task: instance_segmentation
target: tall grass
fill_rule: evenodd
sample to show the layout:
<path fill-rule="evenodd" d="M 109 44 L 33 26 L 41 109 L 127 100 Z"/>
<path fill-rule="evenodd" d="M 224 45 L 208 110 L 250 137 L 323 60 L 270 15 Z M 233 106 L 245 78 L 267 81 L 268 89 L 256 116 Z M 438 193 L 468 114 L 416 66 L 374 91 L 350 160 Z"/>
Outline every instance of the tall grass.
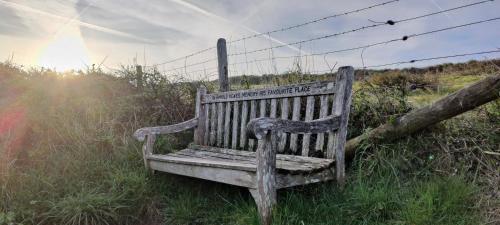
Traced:
<path fill-rule="evenodd" d="M 166 79 L 154 70 L 146 71 L 143 90 L 137 89 L 133 81 L 135 74 L 128 68 L 115 75 L 106 74 L 96 68 L 71 74 L 62 74 L 43 69 L 25 70 L 10 63 L 2 63 L 0 70 L 0 224 L 259 224 L 255 205 L 247 190 L 210 182 L 164 174 L 150 175 L 144 170 L 140 146 L 131 136 L 134 130 L 143 126 L 175 123 L 191 118 L 194 113 L 194 97 L 198 86 L 203 85 L 213 92 L 215 83 Z M 274 218 L 275 224 L 477 224 L 498 219 L 498 176 L 499 118 L 500 109 L 498 101 L 393 143 L 363 146 L 349 166 L 347 187 L 341 191 L 333 182 L 283 190 L 279 192 L 279 203 Z M 349 136 L 356 136 L 416 107 L 408 99 L 419 95 L 404 88 L 399 76 L 389 75 L 385 82 L 357 83 L 349 130 Z M 258 85 L 274 85 L 332 78 L 330 73 L 320 77 L 291 73 L 284 76 L 266 76 Z M 192 139 L 192 133 L 186 132 L 178 135 L 161 137 L 156 144 L 159 152 L 169 152 L 183 147 Z M 444 81 L 454 83 L 444 73 L 458 71 L 445 65 L 440 71 L 442 78 L 429 80 L 438 84 Z M 241 85 L 251 86 L 259 78 L 251 77 L 251 82 L 242 78 Z M 428 93 L 438 92 L 432 89 Z"/>

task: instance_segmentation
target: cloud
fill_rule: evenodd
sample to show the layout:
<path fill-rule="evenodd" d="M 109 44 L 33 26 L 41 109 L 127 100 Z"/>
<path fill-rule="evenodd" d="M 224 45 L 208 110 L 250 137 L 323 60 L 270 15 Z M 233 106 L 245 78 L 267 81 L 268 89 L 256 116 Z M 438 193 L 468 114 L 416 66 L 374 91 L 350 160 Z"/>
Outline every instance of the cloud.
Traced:
<path fill-rule="evenodd" d="M 78 12 L 85 12 L 80 14 L 80 20 L 93 24 L 98 24 L 104 27 L 113 27 L 113 29 L 123 33 L 131 34 L 135 37 L 141 37 L 139 38 L 132 38 L 129 36 L 121 36 L 117 37 L 113 33 L 103 32 L 99 30 L 91 29 L 83 26 L 82 35 L 85 37 L 89 37 L 94 39 L 103 40 L 114 42 L 119 41 L 133 43 L 157 45 L 165 45 L 174 44 L 179 40 L 185 39 L 191 37 L 188 33 L 176 29 L 154 24 L 145 19 L 139 18 L 131 15 L 121 14 L 120 15 L 119 10 L 110 10 L 99 7 L 95 5 L 90 5 L 89 1 L 85 0 L 79 0 L 75 6 Z M 147 40 L 146 44 L 141 40 Z"/>
<path fill-rule="evenodd" d="M 114 29 L 101 26 L 77 20 L 74 20 L 70 18 L 49 13 L 35 8 L 24 5 L 3 0 L 0 0 L 0 3 L 15 9 L 32 13 L 58 20 L 63 21 L 73 21 L 71 22 L 80 26 L 98 31 L 118 36 L 125 37 L 133 39 L 144 42 L 149 42 L 149 40 L 141 38 L 135 35 L 119 31 Z"/>
<path fill-rule="evenodd" d="M 34 35 L 37 33 L 31 31 L 25 23 L 24 25 L 23 19 L 16 14 L 15 10 L 11 9 L 11 8 L 0 5 L 0 15 L 2 15 L 2 21 L 0 24 L 0 34 L 4 35 L 13 36 L 29 36 Z"/>
<path fill-rule="evenodd" d="M 87 44 L 96 58 L 102 58 L 109 55 L 106 63 L 114 65 L 128 62 L 139 52 L 144 52 L 147 64 L 164 62 L 174 58 L 178 58 L 199 50 L 214 46 L 218 38 L 222 37 L 230 41 L 246 36 L 286 27 L 307 21 L 372 5 L 386 0 L 357 1 L 291 0 L 205 0 L 201 1 L 189 0 L 109 0 L 103 1 L 91 0 L 53 1 L 22 0 L 12 1 L 0 0 L 0 12 L 7 22 L 0 24 L 0 34 L 7 35 L 11 40 L 29 32 L 41 33 L 39 29 L 49 34 L 52 30 L 46 28 L 60 26 L 76 18 L 70 25 L 79 27 Z M 229 63 L 242 63 L 236 66 L 231 66 L 232 74 L 273 72 L 275 65 L 280 73 L 293 67 L 295 59 L 278 59 L 274 66 L 271 60 L 255 63 L 255 59 L 270 59 L 274 56 L 299 56 L 297 49 L 310 53 L 330 51 L 363 45 L 401 37 L 407 35 L 498 16 L 499 0 L 481 5 L 391 26 L 385 26 L 293 46 L 295 50 L 284 47 L 262 52 L 229 58 Z M 229 53 L 250 51 L 318 37 L 344 31 L 371 24 L 369 20 L 378 21 L 397 20 L 471 3 L 476 1 L 470 0 L 442 1 L 427 0 L 425 1 L 401 1 L 346 16 L 326 20 L 298 28 L 272 34 L 270 40 L 264 36 L 228 44 Z M 366 49 L 363 55 L 366 64 L 380 64 L 422 57 L 489 49 L 500 46 L 497 40 L 500 33 L 500 29 L 495 29 L 500 22 L 490 23 L 444 32 L 400 42 Z M 330 64 L 361 66 L 361 50 L 349 52 L 331 54 L 326 58 Z M 162 66 L 166 70 L 216 57 L 216 51 L 208 51 L 202 54 Z M 329 68 L 322 56 L 302 58 L 303 68 L 310 70 L 324 70 Z M 208 63 L 187 68 L 194 71 L 213 68 L 215 64 Z M 35 42 L 39 39 L 35 36 L 23 35 Z M 424 62 L 415 66 L 424 66 L 435 62 Z M 37 17 L 46 18 L 38 21 Z M 0 50 L 0 58 L 4 56 Z"/>

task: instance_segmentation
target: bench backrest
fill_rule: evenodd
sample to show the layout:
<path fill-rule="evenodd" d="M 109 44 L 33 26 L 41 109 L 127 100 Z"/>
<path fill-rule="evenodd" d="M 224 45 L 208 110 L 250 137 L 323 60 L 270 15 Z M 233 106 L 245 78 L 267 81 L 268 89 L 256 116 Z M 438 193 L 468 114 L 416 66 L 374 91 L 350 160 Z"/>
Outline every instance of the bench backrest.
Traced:
<path fill-rule="evenodd" d="M 326 81 L 258 89 L 245 90 L 207 94 L 205 88 L 199 88 L 197 96 L 196 114 L 199 119 L 198 126 L 195 131 L 195 136 L 194 140 L 196 144 L 242 150 L 255 151 L 257 146 L 256 140 L 247 138 L 246 127 L 249 120 L 258 117 L 269 117 L 305 121 L 310 121 L 332 115 L 348 117 L 353 79 L 353 67 L 342 67 L 337 74 L 335 81 Z M 334 132 L 318 134 L 279 134 L 278 152 L 282 154 L 288 154 L 326 158 L 334 158 L 336 145 L 345 143 L 345 136 L 340 129 Z"/>

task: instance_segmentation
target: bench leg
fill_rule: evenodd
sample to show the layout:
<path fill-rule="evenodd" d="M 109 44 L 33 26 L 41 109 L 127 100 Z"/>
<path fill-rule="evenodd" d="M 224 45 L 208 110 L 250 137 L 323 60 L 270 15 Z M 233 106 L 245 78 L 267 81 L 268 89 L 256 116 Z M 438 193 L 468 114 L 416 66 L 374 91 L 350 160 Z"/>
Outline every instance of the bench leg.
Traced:
<path fill-rule="evenodd" d="M 269 195 L 269 193 L 263 193 L 261 194 L 258 189 L 249 189 L 250 192 L 256 203 L 260 217 L 261 225 L 270 225 L 272 221 L 272 210 L 276 203 L 276 191 L 274 191 L 274 194 Z"/>
<path fill-rule="evenodd" d="M 249 189 L 257 205 L 262 225 L 270 225 L 272 218 L 272 210 L 276 202 L 276 149 L 277 137 L 276 132 L 272 131 L 265 135 L 265 138 L 259 140 L 258 144 L 257 153 L 256 189 Z"/>

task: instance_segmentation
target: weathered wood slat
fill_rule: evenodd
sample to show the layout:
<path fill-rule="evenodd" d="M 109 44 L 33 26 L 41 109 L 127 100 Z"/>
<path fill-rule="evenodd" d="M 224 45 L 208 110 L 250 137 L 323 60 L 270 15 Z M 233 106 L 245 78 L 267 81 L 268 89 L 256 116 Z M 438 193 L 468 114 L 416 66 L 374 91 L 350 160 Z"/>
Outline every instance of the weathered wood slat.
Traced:
<path fill-rule="evenodd" d="M 136 131 L 135 130 L 134 136 L 137 140 L 142 141 L 144 141 L 145 136 L 151 134 L 155 135 L 164 134 L 175 133 L 179 132 L 196 127 L 198 123 L 198 118 L 195 118 L 178 124 L 163 126 L 153 127 L 149 127 L 141 128 Z"/>
<path fill-rule="evenodd" d="M 320 109 L 319 118 L 323 118 L 327 116 L 328 110 L 328 95 L 321 95 L 320 98 Z M 318 135 L 317 133 L 317 138 L 315 148 L 318 151 L 322 151 L 324 147 L 324 133 L 319 133 Z"/>
<path fill-rule="evenodd" d="M 256 168 L 255 164 L 239 162 L 237 161 L 232 162 L 217 160 L 202 159 L 198 158 L 190 157 L 186 157 L 170 155 L 152 155 L 145 157 L 149 160 L 174 163 L 180 164 L 191 165 L 203 166 L 207 167 L 222 168 L 247 171 L 255 172 Z"/>
<path fill-rule="evenodd" d="M 154 170 L 175 174 L 192 177 L 208 180 L 239 186 L 251 188 L 255 188 L 256 178 L 255 172 L 236 170 L 220 168 L 215 168 L 203 166 L 190 165 L 173 163 L 164 162 L 160 161 L 150 160 L 150 167 Z"/>
<path fill-rule="evenodd" d="M 206 89 L 201 87 L 197 90 L 195 106 L 195 118 L 198 118 L 198 123 L 196 128 L 195 129 L 193 138 L 195 143 L 200 144 L 204 143 L 203 142 L 205 129 L 204 125 L 204 121 L 206 118 L 204 112 L 205 114 L 204 106 L 201 102 L 201 98 L 206 94 Z"/>
<path fill-rule="evenodd" d="M 251 100 L 250 103 L 251 103 L 250 110 L 250 120 L 256 118 L 256 113 L 257 107 L 256 102 L 255 100 Z M 254 151 L 255 147 L 255 140 L 251 139 L 249 139 L 248 144 L 249 142 L 248 149 L 250 151 Z"/>
<path fill-rule="evenodd" d="M 226 104 L 225 114 L 224 125 L 224 145 L 222 145 L 226 148 L 229 147 L 229 142 L 230 134 L 231 128 L 230 130 L 231 114 L 231 104 L 232 103 L 228 102 Z"/>
<path fill-rule="evenodd" d="M 240 135 L 240 147 L 241 149 L 245 149 L 247 141 L 246 129 L 248 112 L 248 101 L 243 101 L 242 104 L 241 118 Z"/>
<path fill-rule="evenodd" d="M 253 196 L 257 204 L 260 216 L 261 222 L 264 225 L 271 225 L 272 219 L 272 210 L 277 201 L 276 168 L 276 159 L 277 135 L 276 131 L 271 131 L 259 142 L 257 150 L 257 169 L 256 173 L 257 177 L 257 190 L 252 193 Z"/>
<path fill-rule="evenodd" d="M 236 150 L 209 146 L 191 145 L 190 144 L 189 149 L 204 151 L 210 151 L 218 153 L 222 153 L 228 155 L 233 155 L 242 156 L 252 158 L 256 157 L 255 156 L 255 152 L 243 151 Z M 333 163 L 333 159 L 318 158 L 310 157 L 306 157 L 295 155 L 294 155 L 277 154 L 277 159 L 287 161 L 291 161 L 295 162 L 306 163 L 311 162 L 321 164 L 329 163 Z"/>
<path fill-rule="evenodd" d="M 218 112 L 217 119 L 217 146 L 222 146 L 224 131 L 224 126 L 223 128 L 224 122 L 224 103 L 217 103 L 218 108 L 217 111 Z"/>
<path fill-rule="evenodd" d="M 147 160 L 147 157 L 153 154 L 155 139 L 156 141 L 156 135 L 152 134 L 151 134 L 147 136 L 147 140 L 146 143 L 143 144 L 143 155 L 144 163 L 146 170 L 149 170 L 149 164 Z"/>
<path fill-rule="evenodd" d="M 277 114 L 277 99 L 271 99 L 270 108 L 270 117 L 272 118 L 276 118 Z"/>
<path fill-rule="evenodd" d="M 204 123 L 205 125 L 205 129 L 203 143 L 204 145 L 208 145 L 209 144 L 210 128 L 209 130 L 210 125 L 209 114 L 210 107 L 209 104 L 203 104 L 205 112 L 205 119 Z"/>
<path fill-rule="evenodd" d="M 255 188 L 256 179 L 256 175 L 254 172 L 217 168 L 171 163 L 167 163 L 159 161 L 150 160 L 149 164 L 151 169 L 159 171 L 202 179 L 214 181 L 238 186 L 251 188 Z M 310 174 L 276 174 L 276 181 L 278 189 L 318 182 L 332 180 L 335 176 L 332 174 L 333 168 L 328 169 L 330 170 L 325 170 Z"/>
<path fill-rule="evenodd" d="M 259 89 L 236 91 L 215 93 L 206 95 L 202 103 L 226 102 L 231 101 L 242 101 L 251 100 L 270 99 L 277 98 L 294 97 L 315 95 L 332 94 L 335 92 L 335 82 L 314 82 L 316 83 L 299 84 Z"/>
<path fill-rule="evenodd" d="M 233 105 L 233 113 L 232 130 L 231 148 L 236 149 L 237 148 L 238 132 L 238 124 L 239 126 L 238 120 L 240 115 L 239 114 L 239 102 L 234 102 Z"/>
<path fill-rule="evenodd" d="M 255 162 L 256 158 L 255 156 L 255 152 L 233 150 L 231 149 L 205 146 L 201 147 L 194 147 L 190 146 L 189 148 L 179 151 L 173 153 L 169 153 L 169 155 L 180 155 L 196 157 L 211 157 L 219 159 L 230 160 L 237 160 L 242 161 Z M 309 171 L 309 169 L 318 169 L 325 168 L 329 166 L 333 163 L 333 159 L 326 159 L 306 157 L 297 157 L 294 155 L 286 155 L 278 154 L 279 156 L 277 160 L 281 162 L 285 166 L 289 166 L 296 167 L 300 169 L 291 168 L 288 170 L 301 170 L 300 168 L 305 169 L 304 171 Z"/>
<path fill-rule="evenodd" d="M 174 156 L 184 158 L 188 158 L 205 159 L 215 161 L 227 162 L 231 163 L 236 162 L 250 164 L 256 164 L 257 160 L 255 154 L 248 156 L 241 155 L 227 154 L 219 152 L 186 149 L 178 152 L 168 154 L 168 156 Z M 332 165 L 333 160 L 328 161 L 316 162 L 310 161 L 300 162 L 278 159 L 277 160 L 277 165 L 276 169 L 281 173 L 291 173 L 293 174 L 314 172 L 328 168 Z"/>
<path fill-rule="evenodd" d="M 331 158 L 335 157 L 336 161 L 336 178 L 340 186 L 343 186 L 345 182 L 345 171 L 344 150 L 347 134 L 347 126 L 351 103 L 352 87 L 354 80 L 354 69 L 351 67 L 340 67 L 336 77 L 337 88 L 338 92 L 335 97 L 332 109 L 332 115 L 336 116 L 340 116 L 340 126 L 337 132 L 330 133 L 329 137 L 332 141 L 328 143 L 329 149 L 327 149 L 327 158 Z"/>
<path fill-rule="evenodd" d="M 293 103 L 292 120 L 294 121 L 298 121 L 300 118 L 301 98 L 300 97 L 296 97 L 293 99 Z M 290 148 L 293 153 L 296 153 L 298 149 L 297 141 L 298 139 L 298 134 L 293 134 L 293 132 L 290 136 Z"/>
<path fill-rule="evenodd" d="M 267 104 L 265 99 L 261 100 L 260 99 L 259 113 L 259 117 L 265 117 L 266 115 L 266 106 Z M 260 141 L 259 139 L 258 143 Z"/>
<path fill-rule="evenodd" d="M 266 117 L 253 119 L 248 123 L 247 127 L 248 137 L 253 138 L 261 139 L 270 131 L 275 131 L 289 133 L 294 134 L 317 133 L 321 133 L 326 132 L 333 131 L 338 129 L 340 125 L 340 116 L 330 116 L 325 118 L 314 120 L 309 122 L 301 121 L 285 120 L 276 118 L 272 118 Z"/>
<path fill-rule="evenodd" d="M 307 122 L 312 121 L 314 113 L 314 103 L 315 99 L 314 96 L 309 96 L 308 95 L 306 104 L 305 121 Z M 303 156 L 307 156 L 309 155 L 309 151 L 310 139 L 311 134 L 306 133 L 303 137 L 302 148 L 302 154 Z"/>
<path fill-rule="evenodd" d="M 289 102 L 288 98 L 283 98 L 281 102 L 281 119 L 288 119 L 289 117 Z M 286 145 L 287 137 L 288 135 L 285 133 L 278 132 L 279 139 L 278 148 L 278 152 L 283 153 Z"/>
<path fill-rule="evenodd" d="M 266 100 L 260 100 L 259 117 L 265 117 L 266 115 L 266 106 L 267 104 Z"/>
<path fill-rule="evenodd" d="M 173 163 L 221 168 L 249 171 L 255 171 L 257 166 L 257 159 L 256 152 L 248 152 L 253 154 L 249 156 L 234 154 L 228 154 L 220 152 L 208 151 L 187 149 L 166 155 L 148 155 L 145 157 L 148 161 L 152 160 Z M 277 155 L 276 164 L 276 169 L 279 173 L 286 174 L 306 174 L 328 169 L 334 165 L 333 160 L 315 161 L 305 159 L 302 161 L 297 160 L 293 161 L 287 160 L 287 155 Z"/>
<path fill-rule="evenodd" d="M 211 104 L 210 105 L 211 109 L 210 122 L 210 142 L 209 140 L 210 145 L 214 146 L 216 142 L 216 134 L 217 116 L 217 104 L 215 103 Z"/>

